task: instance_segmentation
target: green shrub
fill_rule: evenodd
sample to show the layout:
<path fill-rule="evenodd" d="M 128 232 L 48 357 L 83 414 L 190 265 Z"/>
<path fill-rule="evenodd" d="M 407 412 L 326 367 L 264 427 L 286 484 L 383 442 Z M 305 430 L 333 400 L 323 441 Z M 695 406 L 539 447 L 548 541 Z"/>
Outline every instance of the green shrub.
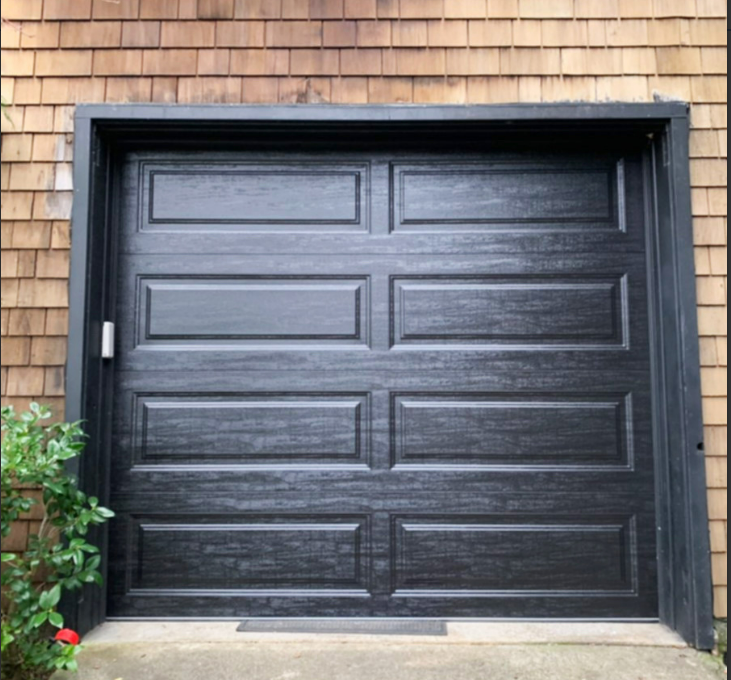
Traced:
<path fill-rule="evenodd" d="M 27 488 L 41 489 L 45 513 L 38 532 L 30 536 L 27 553 L 21 554 L 2 554 L 2 680 L 39 680 L 47 678 L 58 669 L 76 671 L 78 648 L 49 642 L 53 630 L 64 628 L 64 619 L 57 609 L 64 593 L 80 589 L 86 584 L 102 584 L 99 550 L 85 539 L 91 526 L 103 524 L 114 514 L 79 490 L 77 480 L 66 472 L 66 463 L 82 454 L 85 446 L 81 426 L 77 423 L 49 424 L 50 410 L 32 403 L 30 412 L 17 416 L 12 408 L 2 408 L 2 453 L 1 528 L 3 541 L 9 536 L 14 522 L 24 519 L 38 502 L 27 497 Z"/>

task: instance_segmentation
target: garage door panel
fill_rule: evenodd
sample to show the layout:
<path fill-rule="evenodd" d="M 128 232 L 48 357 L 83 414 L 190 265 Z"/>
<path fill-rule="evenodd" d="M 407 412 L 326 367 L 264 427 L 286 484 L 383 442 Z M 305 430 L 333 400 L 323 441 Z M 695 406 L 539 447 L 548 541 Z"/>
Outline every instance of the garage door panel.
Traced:
<path fill-rule="evenodd" d="M 405 275 L 381 273 L 386 266 L 403 271 L 403 265 L 353 261 L 350 270 L 364 275 L 282 273 L 276 279 L 270 272 L 279 266 L 284 273 L 293 270 L 292 263 L 270 263 L 263 274 L 260 263 L 246 262 L 219 263 L 218 270 L 247 272 L 236 277 L 227 273 L 217 276 L 206 272 L 189 278 L 152 263 L 144 273 L 126 271 L 127 287 L 120 300 L 118 325 L 137 328 L 137 335 L 120 337 L 118 360 L 119 370 L 160 371 L 175 365 L 182 372 L 244 370 L 317 371 L 323 373 L 343 371 L 482 371 L 487 365 L 494 371 L 521 370 L 529 360 L 532 371 L 648 371 L 647 293 L 637 262 L 629 273 L 555 274 L 522 274 L 506 273 L 502 262 L 455 264 L 447 275 L 442 266 L 436 274 L 424 273 L 428 268 L 415 263 Z M 309 271 L 332 268 L 328 262 L 310 265 Z M 233 304 L 238 314 L 227 313 Z"/>
<path fill-rule="evenodd" d="M 114 617 L 197 617 L 306 616 L 652 618 L 658 615 L 653 447 L 643 169 L 638 153 L 584 149 L 485 154 L 315 153 L 142 153 L 129 155 L 122 181 L 117 308 L 112 503 L 119 516 L 112 524 L 109 609 Z"/>
<path fill-rule="evenodd" d="M 370 518 L 314 515 L 289 516 L 135 516 L 128 520 L 127 560 L 113 564 L 118 572 L 124 571 L 125 597 L 165 596 L 179 600 L 223 593 L 253 598 L 265 592 L 284 606 L 287 602 L 331 595 L 365 596 L 378 594 L 370 589 L 372 569 L 382 570 L 387 564 L 372 542 Z M 396 601 L 413 597 L 438 601 L 470 597 L 486 599 L 507 596 L 543 598 L 636 595 L 639 585 L 637 530 L 633 516 L 558 517 L 549 521 L 537 516 L 391 516 L 389 597 Z"/>
<path fill-rule="evenodd" d="M 184 516 L 135 518 L 135 522 L 147 522 L 149 545 L 136 544 L 135 559 L 112 563 L 117 604 L 112 616 L 210 616 L 213 611 L 218 617 L 281 616 L 426 616 L 456 618 L 517 616 L 522 617 L 651 618 L 657 615 L 653 573 L 638 566 L 653 557 L 642 544 L 652 526 L 633 532 L 631 515 L 596 515 L 578 510 L 581 514 L 546 520 L 545 516 L 405 515 L 396 513 L 375 519 L 377 531 L 371 544 L 362 544 L 351 532 L 359 524 L 355 517 L 334 520 L 314 514 L 287 518 L 288 524 L 271 525 L 272 517 L 238 516 L 224 520 L 232 529 L 231 534 L 218 534 L 219 525 L 212 524 L 212 538 L 194 532 L 204 524 L 198 516 L 188 528 Z M 192 556 L 193 543 L 215 560 L 217 550 L 222 555 L 209 570 L 203 572 Z M 164 580 L 157 567 L 175 563 L 177 572 Z M 360 566 L 352 550 L 355 545 L 364 545 Z M 303 551 L 303 544 L 327 550 L 326 554 Z M 268 528 L 270 540 L 258 545 Z M 305 541 L 297 532 L 313 532 Z M 383 526 L 392 531 L 384 542 Z M 172 544 L 183 551 L 165 552 Z M 244 577 L 239 581 L 231 579 L 236 573 Z"/>
<path fill-rule="evenodd" d="M 420 395 L 393 395 L 392 419 L 393 465 L 425 465 L 450 467 L 458 465 L 501 466 L 543 466 L 567 469 L 586 467 L 630 469 L 635 463 L 633 423 L 634 412 L 630 395 L 507 395 L 454 394 L 433 393 Z"/>
<path fill-rule="evenodd" d="M 309 162 L 256 162 L 228 164 L 224 162 L 192 163 L 181 161 L 164 163 L 141 161 L 137 180 L 142 185 L 140 231 L 183 234 L 187 231 L 214 234 L 219 231 L 234 232 L 360 232 L 370 232 L 370 164 L 332 163 L 314 160 Z"/>
<path fill-rule="evenodd" d="M 142 276 L 138 278 L 139 296 L 138 300 L 140 336 L 137 345 L 158 345 L 164 342 L 196 347 L 225 344 L 266 346 L 281 343 L 313 344 L 338 343 L 366 344 L 368 340 L 369 277 L 340 278 L 319 276 L 303 277 L 241 276 L 207 278 L 200 276 L 172 276 Z"/>
<path fill-rule="evenodd" d="M 351 467 L 418 466 L 452 468 L 456 466 L 578 469 L 629 470 L 648 460 L 641 457 L 651 444 L 650 395 L 640 389 L 618 392 L 589 390 L 596 385 L 587 379 L 582 392 L 575 384 L 549 391 L 519 389 L 490 392 L 469 391 L 466 387 L 483 381 L 458 382 L 454 375 L 449 389 L 434 390 L 431 381 L 406 382 L 393 375 L 388 388 L 352 377 L 350 385 L 363 386 L 363 392 L 328 391 L 292 392 L 250 391 L 226 392 L 221 384 L 197 383 L 192 376 L 188 391 L 147 392 L 134 389 L 124 393 L 118 404 L 117 437 L 125 454 L 115 458 L 115 467 L 122 469 L 151 466 L 241 467 L 341 465 Z M 230 384 L 276 387 L 269 379 L 254 375 L 228 376 Z M 323 384 L 299 373 L 298 384 L 317 387 Z M 400 388 L 416 384 L 422 391 L 404 391 Z"/>
<path fill-rule="evenodd" d="M 208 154 L 206 163 L 158 154 L 133 155 L 126 166 L 123 193 L 140 207 L 136 219 L 125 221 L 123 252 L 172 254 L 328 253 L 357 255 L 367 250 L 379 254 L 391 254 L 395 245 L 408 253 L 450 252 L 511 253 L 519 244 L 521 252 L 594 252 L 600 251 L 642 252 L 644 246 L 642 158 L 636 154 L 563 154 L 525 155 L 488 162 L 479 154 L 455 156 L 459 160 L 443 160 L 415 155 L 404 161 L 394 161 L 392 155 L 357 155 L 324 160 L 322 155 L 293 154 L 291 159 L 251 155 L 252 160 L 231 162 L 231 154 Z"/>
<path fill-rule="evenodd" d="M 367 593 L 370 580 L 369 560 L 365 557 L 370 554 L 370 519 L 366 516 L 319 515 L 277 516 L 209 516 L 197 514 L 168 516 L 150 515 L 129 518 L 128 579 L 130 590 L 154 592 L 189 591 L 349 591 Z"/>
<path fill-rule="evenodd" d="M 393 231 L 471 231 L 505 225 L 549 231 L 556 229 L 626 231 L 625 160 L 608 159 L 604 162 L 589 160 L 582 164 L 496 163 L 474 161 L 470 163 L 437 162 L 433 161 L 418 164 L 392 163 Z"/>
<path fill-rule="evenodd" d="M 121 322 L 136 324 L 139 334 L 135 348 L 153 344 L 157 351 L 187 343 L 193 350 L 252 349 L 260 361 L 263 352 L 282 343 L 286 350 L 307 350 L 309 346 L 365 350 L 351 360 L 367 369 L 374 362 L 401 362 L 403 357 L 378 356 L 374 354 L 424 345 L 424 349 L 495 349 L 506 348 L 611 350 L 624 348 L 633 340 L 632 350 L 647 351 L 647 294 L 644 280 L 645 258 L 594 257 L 578 257 L 547 264 L 544 258 L 479 258 L 471 256 L 450 260 L 449 269 L 439 262 L 405 262 L 403 256 L 314 259 L 273 257 L 269 258 L 186 258 L 187 267 L 196 273 L 180 273 L 180 258 L 135 258 L 134 262 L 124 259 L 122 275 L 127 282 L 120 306 Z M 319 352 L 306 360 L 337 360 L 337 355 L 320 356 Z"/>
<path fill-rule="evenodd" d="M 628 330 L 625 326 L 628 314 L 627 281 L 625 277 L 608 278 L 594 277 L 575 278 L 561 277 L 442 276 L 438 277 L 396 277 L 392 279 L 393 345 L 426 344 L 448 347 L 491 344 L 577 346 L 588 349 L 625 346 L 628 341 Z"/>
<path fill-rule="evenodd" d="M 307 465 L 328 464 L 369 465 L 371 449 L 371 398 L 369 394 L 296 394 L 246 393 L 232 394 L 200 393 L 196 394 L 134 394 L 132 430 L 135 441 L 132 458 L 135 465 L 281 465 L 292 464 Z"/>
<path fill-rule="evenodd" d="M 417 594 L 423 597 L 446 597 L 460 595 L 530 594 L 549 597 L 556 594 L 579 596 L 622 593 L 629 595 L 637 591 L 637 559 L 635 518 L 630 516 L 585 519 L 580 517 L 556 518 L 549 522 L 537 518 L 513 519 L 509 521 L 502 517 L 397 517 L 393 519 L 394 593 L 396 597 Z"/>
<path fill-rule="evenodd" d="M 449 390 L 435 391 L 430 380 L 408 381 L 392 375 L 389 389 L 353 378 L 349 387 L 360 386 L 364 391 L 278 392 L 274 391 L 226 392 L 224 386 L 190 381 L 197 390 L 174 392 L 125 391 L 118 400 L 115 424 L 119 452 L 112 462 L 117 475 L 129 470 L 226 470 L 234 474 L 239 469 L 275 470 L 294 467 L 311 475 L 316 468 L 391 469 L 497 471 L 515 468 L 526 473 L 557 472 L 560 485 L 562 472 L 600 474 L 604 484 L 612 472 L 653 471 L 650 394 L 643 390 L 596 391 L 596 384 L 587 379 L 583 391 L 574 386 L 549 391 L 516 389 L 485 392 L 473 391 L 476 384 L 487 385 L 476 376 L 451 384 Z M 255 386 L 261 380 L 255 375 L 226 376 L 230 384 Z M 297 374 L 298 383 L 321 387 L 322 383 Z M 260 383 L 271 390 L 283 382 L 265 379 Z M 621 485 L 633 482 L 620 474 Z"/>

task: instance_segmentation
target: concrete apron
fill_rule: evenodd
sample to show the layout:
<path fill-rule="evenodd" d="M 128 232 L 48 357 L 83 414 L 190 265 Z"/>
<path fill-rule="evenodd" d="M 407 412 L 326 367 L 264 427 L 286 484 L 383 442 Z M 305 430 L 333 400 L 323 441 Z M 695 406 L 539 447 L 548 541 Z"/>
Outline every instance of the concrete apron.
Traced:
<path fill-rule="evenodd" d="M 657 625 L 583 624 L 451 623 L 448 637 L 425 638 L 361 636 L 268 635 L 235 633 L 236 624 L 206 623 L 110 623 L 94 632 L 86 641 L 79 676 L 57 675 L 56 680 L 167 680 L 399 680 L 603 680 L 715 680 L 726 677 L 717 660 L 687 648 L 675 634 Z"/>
<path fill-rule="evenodd" d="M 200 622 L 190 623 L 146 622 L 142 623 L 107 623 L 91 633 L 84 641 L 84 645 L 142 643 L 159 644 L 194 642 L 201 643 L 308 643 L 312 642 L 341 644 L 353 642 L 363 644 L 397 646 L 418 644 L 424 646 L 463 645 L 467 644 L 501 646 L 522 645 L 602 645 L 641 647 L 687 648 L 685 642 L 674 632 L 659 624 L 579 623 L 517 623 L 505 622 L 483 623 L 449 623 L 447 637 L 426 637 L 333 635 L 236 633 L 238 622 Z"/>

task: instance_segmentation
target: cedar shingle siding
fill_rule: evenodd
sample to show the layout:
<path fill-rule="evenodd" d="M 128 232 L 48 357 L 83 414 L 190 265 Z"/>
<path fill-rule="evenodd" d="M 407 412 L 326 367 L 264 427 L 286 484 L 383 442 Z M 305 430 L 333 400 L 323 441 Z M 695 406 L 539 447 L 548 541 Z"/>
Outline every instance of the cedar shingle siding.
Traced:
<path fill-rule="evenodd" d="M 31 397 L 50 404 L 59 413 L 63 407 L 63 367 L 66 352 L 69 222 L 72 200 L 71 159 L 75 102 L 313 103 L 480 103 L 680 99 L 692 102 L 692 173 L 704 394 L 717 616 L 727 615 L 727 123 L 726 0 L 308 0 L 59 0 L 2 0 L 2 96 L 13 104 L 10 121 L 2 120 L 2 400 L 23 409 Z M 6 548 L 22 549 L 29 527 L 19 525 Z"/>

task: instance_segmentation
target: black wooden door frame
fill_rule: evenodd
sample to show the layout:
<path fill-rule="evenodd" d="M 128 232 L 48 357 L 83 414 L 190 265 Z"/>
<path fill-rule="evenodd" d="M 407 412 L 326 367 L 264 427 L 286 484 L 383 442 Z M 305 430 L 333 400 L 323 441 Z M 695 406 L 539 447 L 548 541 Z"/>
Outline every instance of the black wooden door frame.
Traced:
<path fill-rule="evenodd" d="M 660 608 L 662 621 L 694 646 L 706 650 L 714 646 L 713 603 L 701 391 L 689 162 L 689 108 L 681 103 L 654 104 L 558 105 L 524 105 L 457 107 L 379 106 L 238 106 L 84 105 L 77 108 L 75 132 L 73 229 L 66 417 L 86 421 L 90 439 L 88 450 L 77 469 L 83 489 L 105 501 L 109 494 L 110 425 L 112 421 L 113 363 L 101 358 L 102 324 L 111 317 L 114 297 L 116 215 L 113 186 L 117 172 L 115 148 L 136 138 L 168 138 L 183 144 L 193 135 L 251 133 L 274 136 L 285 130 L 308 133 L 356 130 L 362 134 L 418 128 L 438 136 L 442 130 L 474 129 L 476 133 L 546 134 L 552 131 L 647 135 L 646 167 L 648 186 L 654 187 L 654 200 L 648 203 L 648 237 L 654 392 L 654 423 L 657 472 Z M 83 633 L 106 620 L 106 595 L 103 589 L 89 588 L 65 605 L 71 621 Z M 107 555 L 107 531 L 100 531 L 94 537 Z"/>

